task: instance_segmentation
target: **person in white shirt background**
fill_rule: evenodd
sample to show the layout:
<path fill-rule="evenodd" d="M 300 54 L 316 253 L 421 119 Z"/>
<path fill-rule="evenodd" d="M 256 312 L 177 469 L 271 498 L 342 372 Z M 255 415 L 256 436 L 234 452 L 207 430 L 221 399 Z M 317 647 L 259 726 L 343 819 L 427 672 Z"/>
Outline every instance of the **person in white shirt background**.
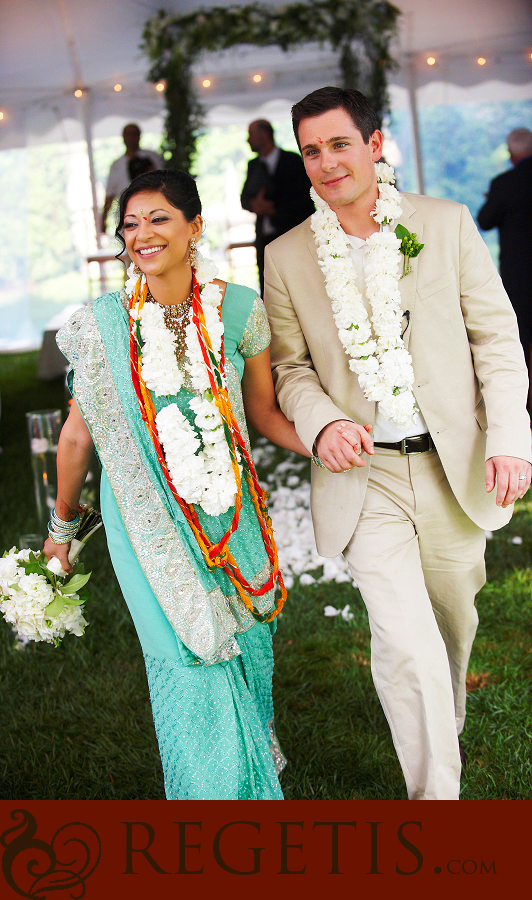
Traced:
<path fill-rule="evenodd" d="M 129 165 L 133 159 L 151 159 L 154 169 L 160 169 L 164 168 L 163 158 L 153 151 L 141 149 L 140 144 L 141 131 L 138 125 L 134 123 L 127 123 L 124 128 L 122 134 L 126 150 L 124 154 L 112 163 L 108 176 L 105 201 L 102 213 L 102 232 L 105 233 L 108 215 L 114 200 L 128 187 L 132 179 L 129 170 Z"/>

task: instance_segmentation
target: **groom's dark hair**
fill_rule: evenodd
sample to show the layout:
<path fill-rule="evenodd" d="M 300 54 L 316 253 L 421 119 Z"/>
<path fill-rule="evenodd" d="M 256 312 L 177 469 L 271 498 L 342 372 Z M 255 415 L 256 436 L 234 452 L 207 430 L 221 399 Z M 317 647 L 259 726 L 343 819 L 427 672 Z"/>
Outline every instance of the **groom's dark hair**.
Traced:
<path fill-rule="evenodd" d="M 299 126 L 303 119 L 315 117 L 331 110 L 342 108 L 348 113 L 356 127 L 363 137 L 364 143 L 368 143 L 371 136 L 380 126 L 376 113 L 367 98 L 360 92 L 354 89 L 344 89 L 337 87 L 329 86 L 313 91 L 293 106 L 291 111 L 294 134 L 300 151 Z"/>

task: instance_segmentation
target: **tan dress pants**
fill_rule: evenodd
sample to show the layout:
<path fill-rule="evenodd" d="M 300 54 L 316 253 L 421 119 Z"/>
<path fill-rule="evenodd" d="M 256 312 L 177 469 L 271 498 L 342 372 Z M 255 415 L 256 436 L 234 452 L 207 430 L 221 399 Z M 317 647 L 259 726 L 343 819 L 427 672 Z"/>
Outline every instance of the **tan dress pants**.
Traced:
<path fill-rule="evenodd" d="M 367 608 L 371 633 L 372 676 L 389 725 L 407 786 L 409 799 L 459 799 L 460 771 L 458 740 L 465 718 L 465 682 L 470 651 L 479 620 L 473 600 L 485 581 L 485 533 L 465 515 L 454 497 L 436 451 L 401 456 L 399 451 L 376 448 L 362 511 L 355 532 L 344 553 Z"/>

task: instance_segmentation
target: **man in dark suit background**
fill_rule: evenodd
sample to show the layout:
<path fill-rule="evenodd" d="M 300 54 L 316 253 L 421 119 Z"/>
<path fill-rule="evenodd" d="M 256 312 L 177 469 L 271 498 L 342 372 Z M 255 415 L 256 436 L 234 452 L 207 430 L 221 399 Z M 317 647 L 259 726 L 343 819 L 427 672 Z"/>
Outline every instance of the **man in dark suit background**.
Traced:
<path fill-rule="evenodd" d="M 529 370 L 529 377 L 532 372 L 531 358 L 532 340 L 532 132 L 525 128 L 517 128 L 508 135 L 507 142 L 513 168 L 501 174 L 491 182 L 486 201 L 478 213 L 478 224 L 485 231 L 497 226 L 499 233 L 500 257 L 499 269 L 501 277 L 517 316 L 520 336 Z M 532 412 L 532 389 L 529 400 L 529 408 Z"/>
<path fill-rule="evenodd" d="M 302 222 L 314 212 L 314 205 L 309 195 L 311 185 L 299 154 L 281 149 L 275 145 L 273 128 L 270 122 L 261 119 L 251 122 L 248 129 L 248 142 L 252 150 L 259 155 L 248 163 L 247 177 L 242 190 L 241 199 L 242 207 L 256 214 L 256 249 L 261 291 L 262 296 L 264 285 L 264 248 L 269 243 Z"/>

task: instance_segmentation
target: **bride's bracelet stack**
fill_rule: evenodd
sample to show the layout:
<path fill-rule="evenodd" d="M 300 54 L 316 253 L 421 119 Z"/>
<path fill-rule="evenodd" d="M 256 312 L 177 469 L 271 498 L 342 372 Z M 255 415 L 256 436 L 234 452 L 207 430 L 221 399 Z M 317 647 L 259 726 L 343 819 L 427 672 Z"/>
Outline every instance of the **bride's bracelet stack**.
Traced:
<path fill-rule="evenodd" d="M 70 521 L 64 521 L 57 516 L 55 509 L 52 509 L 51 516 L 48 525 L 48 532 L 50 540 L 56 544 L 63 544 L 70 543 L 77 533 L 81 520 L 81 516 L 78 510 L 75 518 Z"/>

